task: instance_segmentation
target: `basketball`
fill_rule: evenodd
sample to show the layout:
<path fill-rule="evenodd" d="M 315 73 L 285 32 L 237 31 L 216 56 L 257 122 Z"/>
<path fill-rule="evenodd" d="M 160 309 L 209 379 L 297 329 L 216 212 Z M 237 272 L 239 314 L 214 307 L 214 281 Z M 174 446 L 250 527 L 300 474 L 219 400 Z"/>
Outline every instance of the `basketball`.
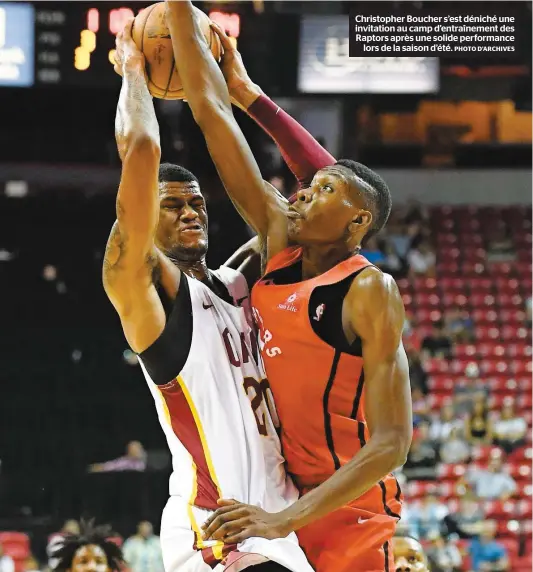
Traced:
<path fill-rule="evenodd" d="M 183 99 L 185 95 L 182 88 L 182 84 L 176 68 L 170 35 L 166 22 L 165 14 L 166 10 L 164 2 L 159 2 L 146 8 L 135 18 L 132 33 L 133 39 L 138 47 L 144 54 L 146 62 L 146 70 L 149 91 L 154 97 L 162 99 Z M 206 40 L 217 62 L 219 62 L 222 54 L 222 50 L 219 38 L 210 28 L 210 21 L 207 15 L 195 7 L 195 12 Z"/>

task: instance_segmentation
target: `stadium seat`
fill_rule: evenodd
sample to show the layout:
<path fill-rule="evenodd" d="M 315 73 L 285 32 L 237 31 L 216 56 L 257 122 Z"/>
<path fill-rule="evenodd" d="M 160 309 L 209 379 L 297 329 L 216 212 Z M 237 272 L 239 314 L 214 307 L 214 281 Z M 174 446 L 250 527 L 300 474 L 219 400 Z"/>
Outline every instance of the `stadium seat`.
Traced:
<path fill-rule="evenodd" d="M 474 309 L 471 314 L 472 318 L 477 325 L 490 324 L 495 324 L 498 320 L 498 315 L 496 311 L 485 308 L 481 309 Z"/>
<path fill-rule="evenodd" d="M 4 532 L 0 532 L 0 544 L 2 544 L 7 551 L 7 546 L 20 546 L 24 547 L 28 552 L 30 548 L 30 542 L 29 537 L 25 533 L 12 531 L 6 531 Z"/>

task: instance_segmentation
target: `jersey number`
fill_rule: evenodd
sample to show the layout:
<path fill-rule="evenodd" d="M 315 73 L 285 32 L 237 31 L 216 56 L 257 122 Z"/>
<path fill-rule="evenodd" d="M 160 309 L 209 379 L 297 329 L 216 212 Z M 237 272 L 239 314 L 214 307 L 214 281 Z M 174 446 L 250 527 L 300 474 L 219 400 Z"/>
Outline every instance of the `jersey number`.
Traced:
<path fill-rule="evenodd" d="M 279 421 L 275 407 L 273 396 L 268 380 L 266 379 L 257 380 L 251 377 L 246 377 L 243 382 L 244 388 L 250 400 L 260 435 L 264 436 L 268 436 L 267 425 L 267 420 L 266 415 L 269 414 L 276 429 L 279 429 Z"/>

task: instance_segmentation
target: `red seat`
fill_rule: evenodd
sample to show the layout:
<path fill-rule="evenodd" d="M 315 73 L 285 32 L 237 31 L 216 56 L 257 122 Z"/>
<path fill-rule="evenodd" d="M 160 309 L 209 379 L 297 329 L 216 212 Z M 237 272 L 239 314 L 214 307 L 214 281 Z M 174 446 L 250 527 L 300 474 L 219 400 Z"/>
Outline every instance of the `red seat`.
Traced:
<path fill-rule="evenodd" d="M 522 309 L 524 306 L 524 301 L 520 295 L 515 293 L 511 295 L 505 294 L 499 294 L 497 298 L 497 302 L 501 308 L 510 308 L 508 309 L 518 308 Z"/>
<path fill-rule="evenodd" d="M 502 376 L 495 376 L 487 380 L 487 384 L 490 388 L 491 392 L 496 393 L 502 394 L 506 396 L 516 391 L 519 387 L 517 382 L 515 379 L 511 379 L 506 375 Z"/>
<path fill-rule="evenodd" d="M 484 509 L 486 518 L 493 519 L 507 518 L 508 519 L 512 518 L 515 514 L 517 509 L 516 508 L 517 504 L 516 501 L 489 501 L 484 503 Z"/>
<path fill-rule="evenodd" d="M 418 292 L 425 291 L 434 291 L 437 287 L 437 280 L 434 278 L 416 277 L 412 283 L 414 290 Z"/>
<path fill-rule="evenodd" d="M 484 262 L 486 259 L 486 252 L 483 248 L 475 247 L 468 247 L 461 250 L 464 260 L 470 262 Z"/>
<path fill-rule="evenodd" d="M 533 385 L 531 376 L 523 377 L 521 377 L 517 376 L 516 380 L 518 388 L 523 392 L 527 393 L 531 393 Z"/>
<path fill-rule="evenodd" d="M 504 294 L 509 295 L 518 294 L 520 291 L 520 283 L 517 279 L 501 278 L 497 278 L 495 281 L 496 289 L 499 294 Z"/>
<path fill-rule="evenodd" d="M 515 375 L 521 375 L 532 372 L 532 366 L 531 361 L 517 360 L 513 360 L 511 365 L 511 369 Z"/>
<path fill-rule="evenodd" d="M 29 538 L 27 534 L 21 532 L 11 531 L 7 531 L 3 532 L 0 532 L 0 542 L 3 546 L 10 545 L 17 545 L 26 547 L 28 551 L 30 547 L 30 542 Z"/>
<path fill-rule="evenodd" d="M 459 274 L 459 267 L 457 263 L 442 263 L 438 262 L 437 271 L 440 277 L 451 277 L 455 275 Z"/>
<path fill-rule="evenodd" d="M 498 394 L 494 394 L 489 397 L 489 405 L 492 410 L 500 410 L 503 406 L 506 401 L 507 401 L 508 397 L 507 395 Z"/>
<path fill-rule="evenodd" d="M 490 273 L 494 276 L 498 276 L 502 278 L 511 274 L 512 274 L 514 264 L 507 262 L 493 262 L 487 266 Z"/>
<path fill-rule="evenodd" d="M 517 508 L 516 513 L 518 518 L 523 519 L 531 519 L 533 515 L 532 514 L 532 503 L 531 499 L 524 499 L 517 502 Z"/>
<path fill-rule="evenodd" d="M 441 312 L 438 310 L 426 308 L 419 308 L 416 314 L 418 320 L 420 324 L 431 324 L 436 321 L 441 320 L 442 316 Z"/>
<path fill-rule="evenodd" d="M 519 544 L 517 539 L 511 538 L 503 538 L 499 541 L 506 550 L 509 557 L 513 559 L 517 557 L 519 549 Z"/>
<path fill-rule="evenodd" d="M 461 266 L 462 273 L 466 276 L 476 276 L 481 275 L 486 273 L 486 268 L 484 264 L 479 262 L 471 262 L 465 261 Z"/>
<path fill-rule="evenodd" d="M 457 344 L 454 348 L 454 353 L 455 357 L 464 359 L 466 358 L 471 359 L 477 355 L 478 351 L 476 346 L 472 344 Z"/>
<path fill-rule="evenodd" d="M 506 352 L 505 346 L 495 343 L 487 343 L 483 344 L 479 344 L 478 349 L 479 355 L 487 359 L 501 359 L 505 356 Z"/>
<path fill-rule="evenodd" d="M 494 310 L 490 310 L 486 308 L 481 309 L 474 309 L 471 314 L 474 321 L 476 325 L 487 324 L 493 324 L 498 321 L 498 314 Z"/>
<path fill-rule="evenodd" d="M 486 445 L 484 446 L 477 446 L 473 447 L 472 452 L 472 459 L 481 465 L 486 466 L 493 451 L 499 451 L 498 448 L 491 445 Z"/>
<path fill-rule="evenodd" d="M 504 325 L 501 330 L 500 335 L 501 335 L 501 339 L 507 341 L 515 343 L 521 340 L 530 339 L 530 332 L 524 327 L 518 327 L 515 325 Z"/>
<path fill-rule="evenodd" d="M 502 335 L 501 331 L 498 327 L 485 325 L 476 326 L 475 332 L 476 338 L 480 341 L 500 340 Z"/>
<path fill-rule="evenodd" d="M 444 406 L 450 403 L 451 399 L 449 395 L 443 394 L 433 394 L 435 395 L 430 395 L 428 399 L 430 408 L 435 411 L 439 411 Z"/>
<path fill-rule="evenodd" d="M 472 293 L 481 294 L 493 294 L 493 289 L 494 281 L 489 278 L 478 277 L 474 277 L 468 280 L 468 284 Z"/>
<path fill-rule="evenodd" d="M 507 361 L 503 361 L 483 360 L 480 364 L 480 368 L 483 372 L 486 375 L 501 374 L 509 370 L 509 365 Z"/>
<path fill-rule="evenodd" d="M 504 323 L 511 325 L 514 324 L 518 327 L 524 324 L 526 316 L 524 311 L 520 310 L 512 309 L 514 310 L 508 310 L 504 309 L 500 311 L 500 320 Z"/>
<path fill-rule="evenodd" d="M 465 288 L 465 281 L 461 278 L 454 278 L 456 277 L 448 278 L 447 277 L 439 279 L 438 283 L 442 292 L 446 293 L 447 292 L 451 292 L 460 293 L 464 292 Z"/>
<path fill-rule="evenodd" d="M 472 293 L 468 300 L 473 308 L 485 309 L 485 310 L 489 307 L 493 306 L 495 302 L 495 298 L 493 295 L 485 293 Z"/>
<path fill-rule="evenodd" d="M 464 294 L 452 293 L 444 293 L 440 299 L 442 303 L 445 308 L 462 308 L 466 306 L 468 302 L 468 298 Z"/>
<path fill-rule="evenodd" d="M 531 473 L 531 465 L 521 464 L 507 463 L 506 468 L 507 472 L 516 480 L 526 480 L 526 479 L 530 481 Z"/>
<path fill-rule="evenodd" d="M 520 343 L 511 343 L 507 345 L 507 354 L 511 357 L 523 357 L 530 358 L 532 355 L 532 350 L 531 345 L 524 342 Z"/>
<path fill-rule="evenodd" d="M 517 402 L 518 407 L 528 410 L 532 408 L 532 395 L 527 393 L 518 397 Z"/>

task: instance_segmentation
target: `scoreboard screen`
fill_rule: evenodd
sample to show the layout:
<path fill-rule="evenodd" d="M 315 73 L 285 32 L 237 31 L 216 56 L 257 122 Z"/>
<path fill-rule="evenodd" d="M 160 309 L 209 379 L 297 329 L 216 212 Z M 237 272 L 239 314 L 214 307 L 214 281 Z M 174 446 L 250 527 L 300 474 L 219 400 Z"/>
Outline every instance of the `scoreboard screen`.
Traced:
<path fill-rule="evenodd" d="M 41 1 L 33 2 L 4 2 L 0 2 L 0 86 L 22 87 L 55 85 L 89 87 L 110 87 L 119 85 L 119 80 L 113 70 L 112 60 L 115 46 L 115 37 L 128 19 L 135 16 L 154 1 L 112 2 L 86 1 L 54 2 Z M 235 38 L 239 35 L 240 17 L 236 14 L 227 14 L 216 10 L 209 13 L 211 18 L 223 26 L 229 34 Z"/>

